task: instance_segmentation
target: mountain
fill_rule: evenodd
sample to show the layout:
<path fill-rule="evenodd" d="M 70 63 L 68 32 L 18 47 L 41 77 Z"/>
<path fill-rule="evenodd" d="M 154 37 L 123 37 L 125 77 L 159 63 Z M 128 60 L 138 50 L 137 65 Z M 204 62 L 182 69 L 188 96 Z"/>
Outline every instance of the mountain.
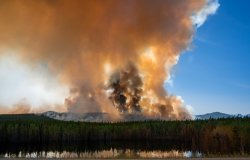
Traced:
<path fill-rule="evenodd" d="M 60 113 L 52 111 L 48 111 L 40 114 L 42 116 L 48 117 L 54 119 L 66 121 L 78 121 L 95 122 L 106 122 L 111 120 L 110 116 L 107 113 L 97 112 L 83 113 L 79 114 L 70 112 L 66 112 Z"/>
<path fill-rule="evenodd" d="M 48 111 L 38 115 L 42 116 L 58 120 L 69 121 L 73 121 L 98 122 L 108 122 L 112 121 L 112 120 L 111 116 L 107 113 L 101 112 L 97 112 L 81 113 L 77 114 L 79 113 L 66 112 L 60 113 L 52 111 Z M 152 119 L 157 119 L 155 118 L 150 118 L 138 113 L 133 113 L 135 114 L 125 114 L 121 115 L 120 120 L 125 121 L 142 121 Z"/>
<path fill-rule="evenodd" d="M 112 121 L 111 116 L 107 113 L 99 112 L 79 113 L 66 112 L 60 113 L 52 111 L 49 111 L 39 114 L 41 116 L 50 118 L 58 120 L 68 121 L 72 121 L 99 122 L 107 122 Z M 213 113 L 209 113 L 201 115 L 196 115 L 195 118 L 196 119 L 204 120 L 209 119 L 230 118 L 235 117 L 250 117 L 250 114 L 246 115 L 236 114 L 235 115 L 227 114 L 219 112 L 211 112 Z M 156 118 L 152 118 L 146 117 L 141 114 L 124 114 L 122 118 L 121 119 L 125 121 L 142 121 L 151 119 L 152 120 L 156 120 Z"/>
<path fill-rule="evenodd" d="M 0 122 L 9 121 L 17 121 L 15 120 L 24 121 L 47 121 L 54 120 L 50 118 L 45 116 L 40 116 L 36 114 L 32 114 L 28 113 L 26 114 L 0 114 Z"/>
<path fill-rule="evenodd" d="M 32 120 L 30 121 L 36 120 L 40 121 L 40 120 L 45 121 L 58 120 L 67 121 L 71 121 L 92 122 L 108 122 L 112 121 L 111 117 L 108 113 L 98 112 L 83 113 L 77 114 L 79 113 L 66 112 L 60 113 L 52 111 L 47 111 L 47 112 L 36 114 L 0 114 L 0 121 L 5 121 L 26 120 Z M 239 114 L 234 114 L 234 115 L 222 113 L 220 112 L 211 112 L 213 113 L 209 113 L 201 115 L 196 115 L 194 120 L 204 120 L 212 118 L 213 119 L 225 118 L 240 117 L 246 117 L 250 118 L 250 114 L 243 115 Z M 122 118 L 119 120 L 124 121 L 135 121 L 154 120 L 160 120 L 155 117 L 146 117 L 141 114 L 124 114 Z"/>
<path fill-rule="evenodd" d="M 213 113 L 209 113 L 201 115 L 197 115 L 196 114 L 195 119 L 205 119 L 203 120 L 208 119 L 214 119 L 225 118 L 240 117 L 250 117 L 250 114 L 246 115 L 238 114 L 227 114 L 219 112 L 211 112 Z"/>

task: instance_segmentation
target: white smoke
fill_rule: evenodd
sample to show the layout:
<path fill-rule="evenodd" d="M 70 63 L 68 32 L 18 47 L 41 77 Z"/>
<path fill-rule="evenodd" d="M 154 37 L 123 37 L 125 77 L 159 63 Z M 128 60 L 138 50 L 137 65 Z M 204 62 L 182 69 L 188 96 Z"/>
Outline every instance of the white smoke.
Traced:
<path fill-rule="evenodd" d="M 215 14 L 218 9 L 220 5 L 218 1 L 219 0 L 207 0 L 207 2 L 205 6 L 198 12 L 194 14 L 191 18 L 193 25 L 197 27 L 195 28 L 198 28 L 203 25 L 209 15 L 211 15 Z"/>
<path fill-rule="evenodd" d="M 35 110 L 40 107 L 46 107 L 46 109 L 54 110 L 53 105 L 61 105 L 64 103 L 64 99 L 68 94 L 68 87 L 60 85 L 55 75 L 51 74 L 43 64 L 30 66 L 26 64 L 22 63 L 22 61 L 19 57 L 15 56 L 10 53 L 4 55 L 0 56 L 0 89 L 1 87 L 0 96 L 0 108 L 3 107 L 11 108 L 17 104 L 22 103 L 29 104 L 31 108 L 30 107 L 30 111 Z"/>

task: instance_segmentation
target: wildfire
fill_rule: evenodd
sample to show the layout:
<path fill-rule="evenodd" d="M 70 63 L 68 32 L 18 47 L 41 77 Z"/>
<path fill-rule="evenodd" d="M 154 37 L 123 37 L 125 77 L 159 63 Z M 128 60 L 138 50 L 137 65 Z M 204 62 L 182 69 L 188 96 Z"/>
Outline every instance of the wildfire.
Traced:
<path fill-rule="evenodd" d="M 154 89 L 151 85 L 156 77 L 152 77 L 152 69 L 155 69 L 158 61 L 152 49 L 148 49 L 145 53 L 141 54 L 140 63 L 134 64 L 136 63 L 129 62 L 125 67 L 117 69 L 114 72 L 111 68 L 111 66 L 109 63 L 105 63 L 104 67 L 105 77 L 104 83 L 106 90 L 107 95 L 113 105 L 120 113 L 125 114 L 140 114 L 151 117 L 160 117 L 166 119 L 176 118 L 177 119 L 190 118 L 189 114 L 185 111 L 184 109 L 182 100 L 180 98 L 172 96 L 162 96 L 156 93 Z M 184 110 L 182 112 L 187 114 L 183 115 L 179 114 L 180 110 Z M 107 84 L 107 76 L 109 79 Z"/>
<path fill-rule="evenodd" d="M 1 3 L 0 18 L 0 51 L 10 48 L 17 50 L 16 54 L 28 65 L 43 64 L 45 69 L 49 70 L 58 79 L 59 83 L 66 86 L 69 91 L 65 98 L 65 103 L 57 108 L 64 108 L 68 111 L 80 113 L 87 112 L 107 112 L 113 117 L 128 114 L 139 114 L 148 117 L 153 117 L 167 119 L 185 119 L 191 117 L 181 99 L 176 96 L 169 95 L 163 86 L 165 80 L 169 80 L 171 68 L 177 63 L 181 52 L 188 47 L 194 32 L 194 24 L 198 25 L 197 21 L 193 23 L 196 14 L 204 16 L 202 9 L 210 1 L 202 0 L 186 0 L 182 1 L 166 0 L 128 0 L 124 1 L 112 0 L 70 1 L 62 0 L 53 2 L 44 0 L 34 1 L 29 0 L 21 1 L 9 0 Z"/>

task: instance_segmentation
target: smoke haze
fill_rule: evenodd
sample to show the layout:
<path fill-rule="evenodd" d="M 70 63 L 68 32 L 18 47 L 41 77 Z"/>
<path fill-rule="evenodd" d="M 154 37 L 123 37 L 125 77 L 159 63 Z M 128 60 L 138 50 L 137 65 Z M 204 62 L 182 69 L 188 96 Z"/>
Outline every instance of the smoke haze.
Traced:
<path fill-rule="evenodd" d="M 206 4 L 205 0 L 136 0 L 125 0 L 121 1 L 113 0 L 74 0 L 70 1 L 64 0 L 26 0 L 22 1 L 14 0 L 0 0 L 0 55 L 10 49 L 15 50 L 14 56 L 21 57 L 22 62 L 33 67 L 39 63 L 46 64 L 49 71 L 57 76 L 60 83 L 69 86 L 69 95 L 65 99 L 64 103 L 54 109 L 58 111 L 82 112 L 108 112 L 116 119 L 122 114 L 131 114 L 136 113 L 151 117 L 159 117 L 165 119 L 188 119 L 192 117 L 186 109 L 181 99 L 166 92 L 163 86 L 164 81 L 170 78 L 170 70 L 177 63 L 181 52 L 188 47 L 194 32 L 194 26 L 191 17 L 202 10 Z M 21 111 L 27 112 L 27 107 L 20 107 Z"/>

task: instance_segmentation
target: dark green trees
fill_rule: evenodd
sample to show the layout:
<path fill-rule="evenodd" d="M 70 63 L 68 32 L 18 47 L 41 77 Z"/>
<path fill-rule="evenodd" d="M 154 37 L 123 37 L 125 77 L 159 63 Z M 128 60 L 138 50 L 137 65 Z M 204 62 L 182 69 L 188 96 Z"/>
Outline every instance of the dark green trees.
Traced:
<path fill-rule="evenodd" d="M 102 144 L 120 143 L 132 141 L 133 142 L 143 142 L 157 145 L 159 141 L 164 142 L 164 147 L 173 147 L 182 150 L 200 151 L 204 153 L 217 153 L 221 154 L 230 153 L 234 154 L 243 152 L 248 154 L 250 150 L 250 118 L 234 118 L 213 120 L 177 121 L 156 121 L 134 122 L 101 123 L 85 122 L 69 122 L 54 120 L 47 118 L 34 115 L 16 115 L 19 117 L 4 116 L 6 117 L 0 116 L 0 145 L 9 144 L 35 144 L 44 145 L 53 143 L 62 145 L 67 144 L 83 144 L 95 142 L 97 144 L 101 143 Z"/>

